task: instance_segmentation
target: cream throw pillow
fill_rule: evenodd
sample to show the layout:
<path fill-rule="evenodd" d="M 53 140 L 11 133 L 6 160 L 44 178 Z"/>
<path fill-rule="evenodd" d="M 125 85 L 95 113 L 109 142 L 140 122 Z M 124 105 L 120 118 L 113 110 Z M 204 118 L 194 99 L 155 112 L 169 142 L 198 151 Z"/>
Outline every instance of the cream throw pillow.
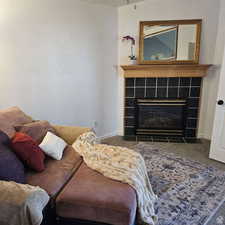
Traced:
<path fill-rule="evenodd" d="M 50 132 L 47 132 L 47 133 L 43 140 L 39 146 L 43 151 L 45 154 L 57 160 L 61 160 L 62 158 L 63 152 L 65 148 L 67 145 L 65 141 L 54 134 Z"/>

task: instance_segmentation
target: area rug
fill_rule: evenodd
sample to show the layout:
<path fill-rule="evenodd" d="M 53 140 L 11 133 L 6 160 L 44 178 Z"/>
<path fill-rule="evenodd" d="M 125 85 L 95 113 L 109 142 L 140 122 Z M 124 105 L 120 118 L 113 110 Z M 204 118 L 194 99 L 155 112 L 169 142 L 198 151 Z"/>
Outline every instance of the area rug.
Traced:
<path fill-rule="evenodd" d="M 215 211 L 214 209 L 214 213 L 210 214 L 212 215 L 210 216 L 205 224 L 208 225 L 225 225 L 225 201 L 222 201 L 221 203 Z"/>
<path fill-rule="evenodd" d="M 145 159 L 148 172 L 153 188 L 159 199 L 155 206 L 158 217 L 158 225 L 220 225 L 225 224 L 225 217 L 222 203 L 225 197 L 225 172 L 212 167 L 208 167 L 193 160 L 193 161 L 180 157 L 172 153 L 166 152 L 159 149 L 150 144 L 144 143 L 140 143 L 135 146 L 135 150 L 141 153 Z"/>

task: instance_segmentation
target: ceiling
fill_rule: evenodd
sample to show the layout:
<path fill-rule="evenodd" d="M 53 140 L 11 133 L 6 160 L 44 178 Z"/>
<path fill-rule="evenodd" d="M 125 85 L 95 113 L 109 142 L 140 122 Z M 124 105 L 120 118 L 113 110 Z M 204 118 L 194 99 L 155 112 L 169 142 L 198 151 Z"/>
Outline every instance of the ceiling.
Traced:
<path fill-rule="evenodd" d="M 102 4 L 112 6 L 118 7 L 121 6 L 134 3 L 143 1 L 145 0 L 81 0 L 84 1 L 95 4 Z"/>

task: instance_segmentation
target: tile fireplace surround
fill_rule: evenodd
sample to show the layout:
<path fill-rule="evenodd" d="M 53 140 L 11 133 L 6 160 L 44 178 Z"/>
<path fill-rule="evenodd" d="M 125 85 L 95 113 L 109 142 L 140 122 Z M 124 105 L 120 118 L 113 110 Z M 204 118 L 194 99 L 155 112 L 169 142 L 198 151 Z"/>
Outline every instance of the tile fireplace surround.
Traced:
<path fill-rule="evenodd" d="M 202 81 L 203 77 L 207 75 L 207 71 L 213 65 L 199 64 L 192 64 L 186 65 L 179 64 L 175 65 L 123 65 L 121 66 L 124 71 L 125 84 L 124 105 L 124 139 L 129 140 L 179 142 L 197 142 L 197 133 L 199 117 L 199 113 Z M 139 118 L 138 113 L 139 112 L 136 104 L 138 99 L 150 99 L 154 102 L 158 102 L 158 100 L 162 100 L 166 102 L 169 100 L 183 100 L 185 101 L 183 131 L 179 136 L 171 135 L 171 130 L 164 128 L 167 130 L 159 130 L 163 128 L 151 128 L 152 120 L 157 125 L 159 120 L 163 126 L 167 127 L 163 121 L 167 121 L 167 123 L 171 123 L 178 114 L 174 113 L 170 120 L 165 115 L 170 111 L 159 111 L 156 115 L 157 109 L 154 103 L 152 109 L 148 112 L 144 112 L 151 116 L 150 120 L 144 121 L 144 129 L 141 127 L 141 135 L 136 135 L 136 127 L 139 132 L 140 130 L 138 126 L 139 123 L 137 118 Z M 156 135 L 160 132 L 164 132 L 164 135 Z M 143 123 L 143 116 L 141 120 Z"/>
<path fill-rule="evenodd" d="M 183 141 L 192 142 L 196 140 L 196 132 L 198 124 L 198 116 L 200 97 L 202 77 L 160 77 L 158 78 L 125 78 L 125 89 L 124 130 L 124 138 L 129 140 L 137 138 L 141 140 L 154 140 L 156 139 L 162 141 Z M 139 98 L 162 99 L 187 99 L 187 119 L 184 138 L 178 137 L 154 136 L 140 136 L 136 137 L 135 132 L 135 100 Z"/>

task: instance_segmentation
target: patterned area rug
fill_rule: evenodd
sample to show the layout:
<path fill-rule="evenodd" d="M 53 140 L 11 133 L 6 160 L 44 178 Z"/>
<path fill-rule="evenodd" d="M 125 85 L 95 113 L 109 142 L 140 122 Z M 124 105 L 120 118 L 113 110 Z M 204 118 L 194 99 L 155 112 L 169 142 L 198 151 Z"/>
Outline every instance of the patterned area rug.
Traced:
<path fill-rule="evenodd" d="M 209 217 L 207 223 L 206 221 L 206 225 L 225 225 L 225 201 L 222 201 L 218 208 L 215 211 L 214 209 L 214 213 L 211 213 L 213 214 Z"/>
<path fill-rule="evenodd" d="M 159 220 L 157 225 L 220 225 L 225 224 L 225 202 L 223 205 L 223 200 L 225 197 L 225 172 L 212 167 L 208 167 L 200 163 L 183 158 L 171 153 L 165 152 L 155 148 L 152 145 L 144 143 L 139 143 L 135 148 L 135 150 L 141 153 L 145 158 L 149 176 L 155 193 L 159 196 L 159 200 L 156 206 L 156 210 Z"/>

